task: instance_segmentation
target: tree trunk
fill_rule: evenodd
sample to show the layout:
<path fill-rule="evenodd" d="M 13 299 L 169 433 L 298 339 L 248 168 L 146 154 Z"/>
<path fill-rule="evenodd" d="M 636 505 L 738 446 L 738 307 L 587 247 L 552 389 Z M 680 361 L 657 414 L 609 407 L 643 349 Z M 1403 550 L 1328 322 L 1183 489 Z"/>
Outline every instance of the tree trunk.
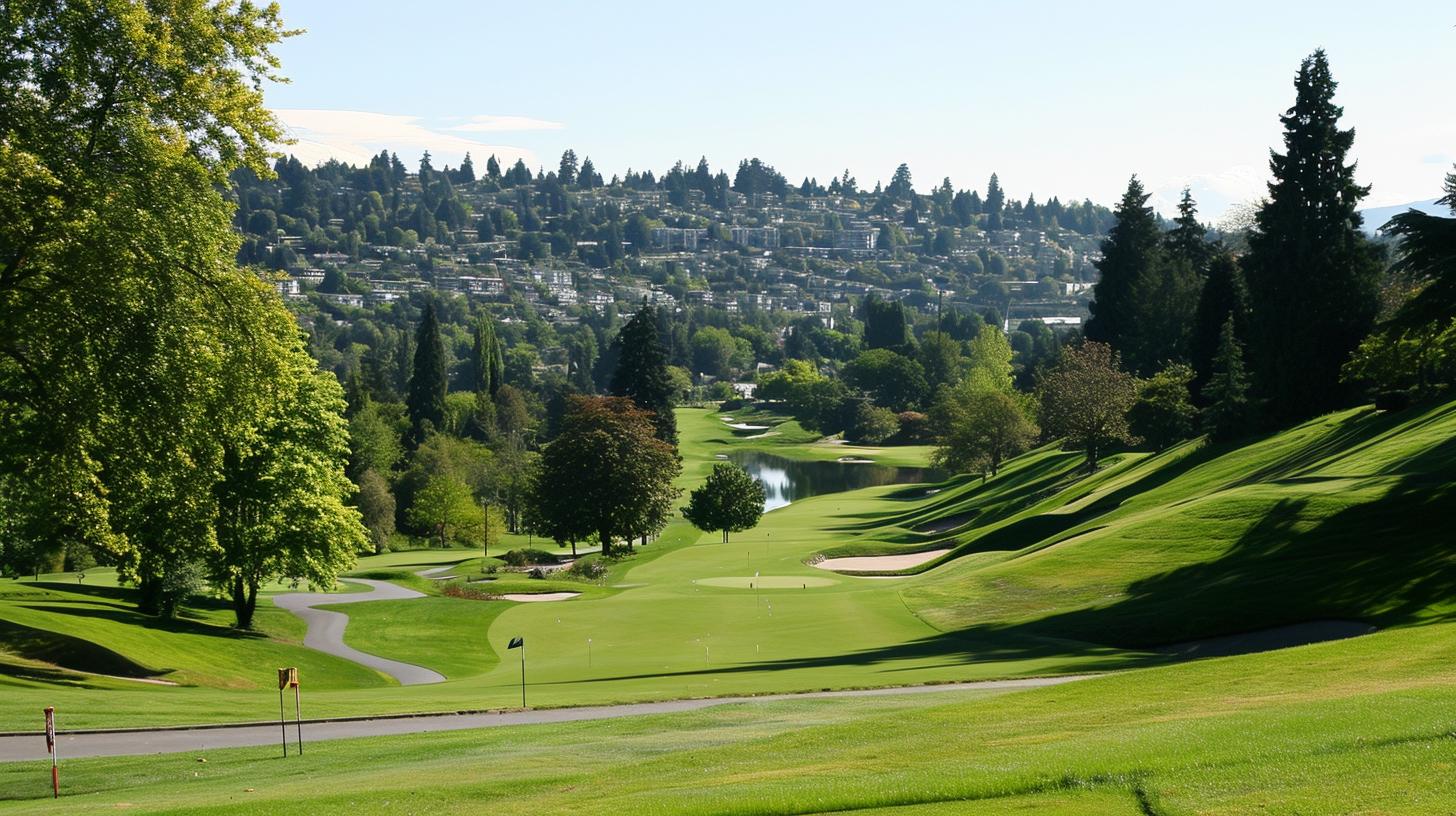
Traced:
<path fill-rule="evenodd" d="M 258 588 L 257 584 L 253 582 L 246 582 L 240 575 L 233 579 L 231 591 L 235 617 L 235 628 L 246 630 L 251 629 L 256 607 L 256 599 Z"/>
<path fill-rule="evenodd" d="M 604 529 L 599 529 L 598 534 L 600 539 L 601 549 L 601 553 L 603 557 L 611 557 L 611 543 L 610 532 Z"/>
<path fill-rule="evenodd" d="M 722 532 L 723 540 L 723 544 L 727 544 L 729 539 L 728 534 L 729 531 L 725 528 Z"/>

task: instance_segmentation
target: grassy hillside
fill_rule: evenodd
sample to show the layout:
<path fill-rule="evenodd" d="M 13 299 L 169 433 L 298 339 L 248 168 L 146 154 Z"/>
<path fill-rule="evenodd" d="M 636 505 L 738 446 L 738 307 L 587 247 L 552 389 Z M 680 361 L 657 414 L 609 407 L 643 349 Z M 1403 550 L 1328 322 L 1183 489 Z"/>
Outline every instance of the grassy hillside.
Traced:
<path fill-rule="evenodd" d="M 66 813 L 151 812 L 214 814 L 415 813 L 492 813 L 795 814 L 835 812 L 891 816 L 974 813 L 1107 814 L 1146 816 L 1361 813 L 1412 816 L 1448 812 L 1456 796 L 1449 690 L 1456 677 L 1456 624 L 1436 624 L 1315 646 L 1131 672 L 1044 689 L 966 698 L 942 694 L 738 705 L 679 715 L 317 743 L 301 758 L 279 759 L 273 747 L 206 752 L 203 765 L 194 754 L 71 761 L 62 770 Z M 0 813 L 52 813 L 45 762 L 0 764 Z"/>
<path fill-rule="evenodd" d="M 1362 409 L 1331 415 L 1238 448 L 1219 448 L 1190 443 L 1155 456 L 1126 457 L 1095 476 L 1078 480 L 1028 509 L 962 535 L 957 554 L 979 552 L 983 557 L 955 559 L 906 587 L 903 596 L 916 613 L 943 631 L 1018 632 L 1138 647 L 1320 618 L 1354 618 L 1385 626 L 1449 619 L 1453 611 L 1456 565 L 1445 530 L 1456 484 L 1456 402 L 1391 415 Z M 1039 452 L 1007 476 L 1013 481 L 1039 466 L 1049 454 Z"/>

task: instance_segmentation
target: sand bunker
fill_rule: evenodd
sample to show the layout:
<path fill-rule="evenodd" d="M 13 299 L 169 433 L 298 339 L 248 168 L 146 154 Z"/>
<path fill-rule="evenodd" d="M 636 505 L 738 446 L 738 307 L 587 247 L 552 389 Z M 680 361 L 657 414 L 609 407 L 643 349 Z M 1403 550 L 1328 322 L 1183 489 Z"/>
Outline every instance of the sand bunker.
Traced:
<path fill-rule="evenodd" d="M 576 592 L 550 592 L 546 593 L 513 593 L 500 595 L 498 599 L 519 602 L 538 602 L 561 601 L 576 597 L 582 593 Z"/>
<path fill-rule="evenodd" d="M 824 559 L 812 565 L 818 568 L 835 571 L 876 572 L 888 572 L 911 568 L 938 558 L 951 551 L 948 549 L 939 549 L 896 555 L 835 558 Z"/>
<path fill-rule="evenodd" d="M 746 589 L 750 588 L 763 589 L 801 589 L 809 587 L 819 587 L 832 585 L 837 582 L 832 579 L 814 576 L 726 576 L 696 579 L 695 584 L 708 586 Z"/>
<path fill-rule="evenodd" d="M 768 430 L 771 426 L 763 425 L 757 425 L 745 423 L 725 423 L 727 427 L 735 430 L 752 431 L 763 431 Z"/>

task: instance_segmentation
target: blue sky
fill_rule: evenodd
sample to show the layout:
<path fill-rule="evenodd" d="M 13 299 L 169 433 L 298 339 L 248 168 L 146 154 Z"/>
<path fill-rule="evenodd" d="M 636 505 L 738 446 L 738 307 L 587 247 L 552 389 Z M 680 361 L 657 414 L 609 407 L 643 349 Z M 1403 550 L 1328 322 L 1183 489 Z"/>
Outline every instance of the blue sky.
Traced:
<path fill-rule="evenodd" d="M 1183 184 L 1193 185 L 1209 216 L 1261 194 L 1269 148 L 1279 143 L 1278 115 L 1293 102 L 1292 78 L 1301 58 L 1319 46 L 1328 50 L 1348 123 L 1358 129 L 1355 152 L 1372 207 L 1434 197 L 1456 157 L 1456 5 L 1428 0 L 1384 4 L 1342 2 L 1000 2 L 656 2 L 413 2 L 281 0 L 287 25 L 307 29 L 278 50 L 292 84 L 270 86 L 266 97 L 299 142 L 290 149 L 310 164 L 331 156 L 354 161 L 388 146 L 412 167 L 427 147 L 440 167 L 471 151 L 479 167 L 489 152 L 553 168 L 564 147 L 591 157 L 605 175 L 707 158 L 715 169 L 757 155 L 797 182 L 807 175 L 826 181 L 846 168 L 868 187 L 907 161 L 922 192 L 948 175 L 957 187 L 982 187 L 994 170 L 1013 197 L 1114 200 L 1136 171 L 1167 209 Z"/>

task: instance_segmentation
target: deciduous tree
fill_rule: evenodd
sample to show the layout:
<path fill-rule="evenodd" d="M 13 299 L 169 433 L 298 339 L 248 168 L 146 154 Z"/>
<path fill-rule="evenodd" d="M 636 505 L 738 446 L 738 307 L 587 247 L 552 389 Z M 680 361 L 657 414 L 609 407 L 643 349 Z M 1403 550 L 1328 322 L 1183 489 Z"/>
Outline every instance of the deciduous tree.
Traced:
<path fill-rule="evenodd" d="M 764 511 L 765 491 L 762 482 L 751 477 L 743 468 L 731 463 L 716 463 L 705 483 L 690 494 L 689 504 L 682 509 L 683 516 L 697 528 L 706 532 L 721 531 L 723 543 L 728 543 L 729 532 L 741 532 L 756 526 Z"/>

